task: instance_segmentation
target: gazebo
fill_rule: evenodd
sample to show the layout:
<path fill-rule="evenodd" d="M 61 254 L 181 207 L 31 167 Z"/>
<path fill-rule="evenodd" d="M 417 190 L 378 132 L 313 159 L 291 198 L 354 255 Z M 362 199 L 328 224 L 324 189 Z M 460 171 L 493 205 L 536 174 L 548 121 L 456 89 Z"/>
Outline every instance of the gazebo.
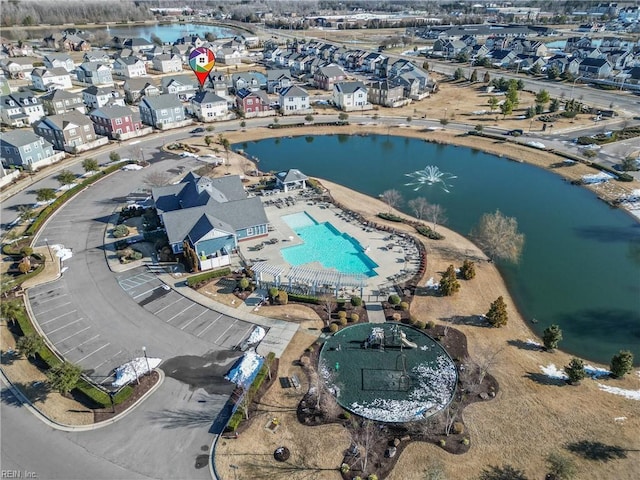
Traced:
<path fill-rule="evenodd" d="M 275 175 L 277 187 L 282 189 L 285 192 L 295 189 L 305 189 L 306 187 L 307 176 L 297 169 L 290 169 L 286 171 L 279 172 Z"/>

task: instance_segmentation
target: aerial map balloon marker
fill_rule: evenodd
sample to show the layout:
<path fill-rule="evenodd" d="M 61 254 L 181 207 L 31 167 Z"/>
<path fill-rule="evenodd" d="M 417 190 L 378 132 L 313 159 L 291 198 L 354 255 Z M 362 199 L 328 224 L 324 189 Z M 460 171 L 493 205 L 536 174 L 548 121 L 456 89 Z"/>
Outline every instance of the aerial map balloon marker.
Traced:
<path fill-rule="evenodd" d="M 189 56 L 189 66 L 194 72 L 199 81 L 202 88 L 209 74 L 209 73 L 213 68 L 215 64 L 215 54 L 209 49 L 205 47 L 198 47 L 191 52 Z"/>

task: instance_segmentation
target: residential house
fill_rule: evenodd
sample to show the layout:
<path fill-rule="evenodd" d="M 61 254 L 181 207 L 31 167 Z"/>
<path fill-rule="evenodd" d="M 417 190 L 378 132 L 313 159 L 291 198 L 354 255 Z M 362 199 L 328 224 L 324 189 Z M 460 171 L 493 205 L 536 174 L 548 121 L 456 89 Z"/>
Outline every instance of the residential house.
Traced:
<path fill-rule="evenodd" d="M 192 123 L 186 117 L 184 108 L 179 98 L 176 94 L 164 94 L 156 96 L 142 98 L 139 107 L 140 115 L 143 123 L 159 129 L 167 129 L 179 127 Z"/>
<path fill-rule="evenodd" d="M 602 79 L 610 77 L 612 73 L 612 66 L 610 62 L 603 58 L 584 58 L 580 63 L 578 71 L 578 74 L 585 77 Z"/>
<path fill-rule="evenodd" d="M 144 78 L 133 78 L 125 81 L 123 86 L 126 102 L 133 104 L 138 102 L 143 96 L 156 96 L 161 94 L 160 89 L 152 83 L 150 79 Z"/>
<path fill-rule="evenodd" d="M 182 63 L 185 64 L 188 62 L 188 58 L 189 54 L 192 49 L 191 45 L 187 44 L 179 44 L 171 47 L 170 53 L 177 55 L 181 58 Z"/>
<path fill-rule="evenodd" d="M 101 146 L 108 143 L 108 138 L 97 136 L 94 130 L 92 122 L 88 117 L 77 111 L 71 111 L 64 114 L 49 116 L 35 123 L 33 127 L 36 134 L 42 137 L 53 145 L 56 150 L 66 151 L 72 153 L 77 153 Z"/>
<path fill-rule="evenodd" d="M 91 86 L 82 91 L 83 101 L 89 110 L 110 105 L 119 105 L 124 106 L 125 102 L 123 97 L 119 91 L 112 88 L 104 87 Z"/>
<path fill-rule="evenodd" d="M 555 55 L 547 60 L 547 71 L 552 68 L 556 68 L 559 74 L 565 73 L 565 71 L 573 75 L 576 75 L 578 71 L 580 63 L 580 59 L 559 54 Z"/>
<path fill-rule="evenodd" d="M 183 66 L 182 61 L 180 56 L 175 54 L 160 54 L 162 55 L 155 56 L 152 60 L 153 69 L 159 72 L 164 73 L 182 72 Z"/>
<path fill-rule="evenodd" d="M 363 67 L 366 71 L 371 73 L 375 72 L 377 63 L 383 60 L 385 57 L 379 53 L 374 53 L 370 53 L 364 58 Z"/>
<path fill-rule="evenodd" d="M 194 75 L 175 75 L 173 76 L 161 78 L 161 89 L 164 94 L 175 94 L 183 101 L 187 101 L 194 96 L 199 86 L 199 82 Z"/>
<path fill-rule="evenodd" d="M 45 116 L 43 105 L 40 100 L 33 92 L 26 91 L 22 92 L 16 92 L 0 97 L 0 115 L 1 123 L 13 127 L 24 127 L 32 124 Z"/>
<path fill-rule="evenodd" d="M 9 95 L 11 92 L 11 88 L 9 83 L 6 77 L 0 73 L 0 96 L 5 95 Z"/>
<path fill-rule="evenodd" d="M 91 50 L 91 46 L 89 42 L 77 35 L 69 33 L 65 33 L 60 43 L 61 48 L 68 51 L 87 51 Z"/>
<path fill-rule="evenodd" d="M 462 52 L 468 50 L 468 45 L 464 41 L 460 40 L 437 39 L 434 43 L 433 47 L 433 51 L 434 55 L 441 56 L 445 58 L 453 58 Z"/>
<path fill-rule="evenodd" d="M 229 112 L 227 100 L 209 91 L 200 91 L 191 100 L 191 113 L 202 122 L 210 122 L 220 120 L 228 119 Z"/>
<path fill-rule="evenodd" d="M 31 73 L 31 78 L 34 90 L 47 91 L 61 89 L 70 89 L 73 87 L 70 74 L 64 67 L 55 67 L 53 68 L 35 68 Z"/>
<path fill-rule="evenodd" d="M 242 112 L 246 118 L 267 116 L 274 115 L 275 111 L 270 106 L 268 97 L 266 92 L 260 90 L 256 91 L 252 91 L 248 89 L 244 88 L 236 92 L 236 106 L 239 112 Z"/>
<path fill-rule="evenodd" d="M 334 84 L 333 89 L 333 96 L 332 98 L 335 106 L 340 109 L 345 111 L 364 110 L 372 108 L 372 106 L 368 100 L 368 88 L 361 82 L 357 81 L 355 82 L 342 82 Z"/>
<path fill-rule="evenodd" d="M 77 110 L 84 114 L 87 111 L 81 93 L 74 93 L 63 90 L 54 90 L 40 97 L 45 111 L 47 115 L 56 115 L 68 112 L 73 110 Z"/>
<path fill-rule="evenodd" d="M 137 78 L 145 76 L 147 75 L 145 62 L 134 56 L 130 56 L 128 57 L 120 57 L 116 58 L 113 64 L 113 74 L 120 77 L 131 78 Z"/>
<path fill-rule="evenodd" d="M 128 106 L 107 106 L 93 110 L 88 116 L 94 124 L 95 133 L 117 140 L 124 140 L 138 135 L 143 127 L 139 114 L 135 113 Z"/>
<path fill-rule="evenodd" d="M 93 50 L 83 53 L 83 63 L 90 62 L 96 62 L 105 64 L 109 64 L 112 58 L 108 53 L 102 50 Z"/>
<path fill-rule="evenodd" d="M 63 36 L 60 32 L 56 32 L 49 35 L 43 39 L 43 47 L 52 49 L 59 50 L 63 48 L 62 44 L 63 42 Z"/>
<path fill-rule="evenodd" d="M 13 167 L 30 171 L 35 171 L 44 166 L 49 165 L 63 158 L 64 154 L 54 152 L 53 145 L 30 130 L 14 130 L 16 131 L 7 132 L 0 136 L 0 155 L 3 167 Z"/>
<path fill-rule="evenodd" d="M 405 89 L 403 84 L 397 79 L 389 80 L 388 78 L 383 80 L 370 82 L 368 92 L 368 99 L 370 103 L 387 107 L 399 107 L 410 103 L 410 99 L 405 96 Z"/>
<path fill-rule="evenodd" d="M 243 57 L 246 55 L 236 49 L 227 47 L 218 49 L 214 52 L 215 54 L 216 62 L 227 65 L 237 65 L 241 63 Z"/>
<path fill-rule="evenodd" d="M 228 97 L 229 91 L 229 87 L 225 76 L 221 74 L 210 73 L 208 77 L 210 82 L 213 84 L 213 92 L 217 95 L 224 98 Z"/>
<path fill-rule="evenodd" d="M 72 72 L 75 68 L 75 64 L 72 58 L 68 54 L 64 53 L 50 53 L 43 57 L 44 66 L 48 68 L 64 68 L 68 72 Z"/>
<path fill-rule="evenodd" d="M 122 48 L 126 48 L 130 49 L 134 52 L 142 52 L 147 51 L 152 49 L 155 45 L 154 43 L 146 39 L 138 37 L 133 38 L 126 38 L 122 44 Z"/>
<path fill-rule="evenodd" d="M 33 56 L 34 52 L 33 47 L 28 43 L 20 41 L 21 42 L 3 44 L 2 47 L 3 53 L 5 53 L 10 57 L 14 57 Z"/>
<path fill-rule="evenodd" d="M 177 45 L 184 45 L 193 47 L 197 48 L 204 45 L 205 41 L 201 37 L 197 35 L 187 35 L 177 39 L 174 44 Z"/>
<path fill-rule="evenodd" d="M 517 55 L 515 51 L 504 49 L 499 50 L 491 50 L 490 55 L 491 63 L 495 66 L 502 68 L 508 67 L 512 65 Z"/>
<path fill-rule="evenodd" d="M 281 90 L 290 87 L 292 84 L 292 77 L 290 71 L 286 69 L 271 69 L 267 71 L 267 92 L 270 94 L 278 93 Z"/>
<path fill-rule="evenodd" d="M 114 86 L 112 85 L 114 84 L 111 70 L 107 65 L 97 62 L 86 62 L 78 66 L 76 70 L 77 78 L 79 82 L 92 85 Z"/>
<path fill-rule="evenodd" d="M 231 78 L 231 85 L 235 93 L 243 89 L 254 91 L 260 90 L 261 86 L 259 77 L 255 73 L 249 72 L 233 74 Z"/>
<path fill-rule="evenodd" d="M 312 111 L 310 104 L 310 98 L 308 92 L 302 88 L 294 85 L 292 85 L 279 91 L 279 103 L 281 112 L 285 115 L 311 113 Z"/>
<path fill-rule="evenodd" d="M 157 212 L 166 231 L 171 248 L 175 254 L 182 253 L 185 244 L 194 249 L 199 259 L 200 269 L 205 270 L 230 264 L 230 256 L 237 248 L 239 242 L 268 236 L 268 221 L 260 197 L 248 197 L 239 176 L 227 176 L 215 178 L 202 177 L 190 172 L 180 184 L 152 188 L 152 194 Z"/>
<path fill-rule="evenodd" d="M 12 57 L 8 58 L 4 58 L 0 60 L 0 67 L 8 79 L 29 79 L 31 71 L 34 69 L 34 62 L 40 62 L 40 59 L 33 57 Z"/>
<path fill-rule="evenodd" d="M 526 55 L 531 56 L 543 57 L 548 55 L 548 49 L 545 43 L 540 41 L 524 39 L 525 38 L 517 38 L 512 40 L 509 44 L 508 48 L 514 51 L 518 54 L 522 54 Z"/>
<path fill-rule="evenodd" d="M 345 72 L 337 65 L 331 64 L 320 68 L 314 73 L 314 81 L 317 88 L 330 91 L 333 90 L 333 84 L 344 81 L 347 77 Z"/>

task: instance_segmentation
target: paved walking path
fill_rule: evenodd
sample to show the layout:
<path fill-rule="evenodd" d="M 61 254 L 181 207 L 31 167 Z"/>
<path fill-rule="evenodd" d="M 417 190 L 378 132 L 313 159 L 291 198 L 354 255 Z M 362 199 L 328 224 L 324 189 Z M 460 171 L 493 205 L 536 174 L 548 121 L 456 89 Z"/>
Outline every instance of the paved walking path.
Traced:
<path fill-rule="evenodd" d="M 365 308 L 367 312 L 369 323 L 385 323 L 386 320 L 383 308 L 381 303 L 374 302 L 376 303 L 366 303 Z"/>

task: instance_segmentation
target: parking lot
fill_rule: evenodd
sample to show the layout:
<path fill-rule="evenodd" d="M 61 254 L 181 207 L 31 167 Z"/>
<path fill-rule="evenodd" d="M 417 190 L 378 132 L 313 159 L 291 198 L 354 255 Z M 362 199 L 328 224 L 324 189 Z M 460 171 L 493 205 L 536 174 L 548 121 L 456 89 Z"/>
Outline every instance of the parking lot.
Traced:
<path fill-rule="evenodd" d="M 80 365 L 88 376 L 98 383 L 106 384 L 112 380 L 113 369 L 122 364 L 131 360 L 130 353 L 109 342 L 88 319 L 84 318 L 82 311 L 75 303 L 69 293 L 65 282 L 54 283 L 29 289 L 29 300 L 32 311 L 40 327 L 59 353 L 72 363 Z"/>
<path fill-rule="evenodd" d="M 131 298 L 137 303 L 162 321 L 180 330 L 220 347 L 231 349 L 240 344 L 251 332 L 253 324 L 230 317 L 205 307 L 183 296 L 165 285 L 155 274 L 144 267 L 140 267 L 129 271 L 117 277 L 118 282 Z"/>

